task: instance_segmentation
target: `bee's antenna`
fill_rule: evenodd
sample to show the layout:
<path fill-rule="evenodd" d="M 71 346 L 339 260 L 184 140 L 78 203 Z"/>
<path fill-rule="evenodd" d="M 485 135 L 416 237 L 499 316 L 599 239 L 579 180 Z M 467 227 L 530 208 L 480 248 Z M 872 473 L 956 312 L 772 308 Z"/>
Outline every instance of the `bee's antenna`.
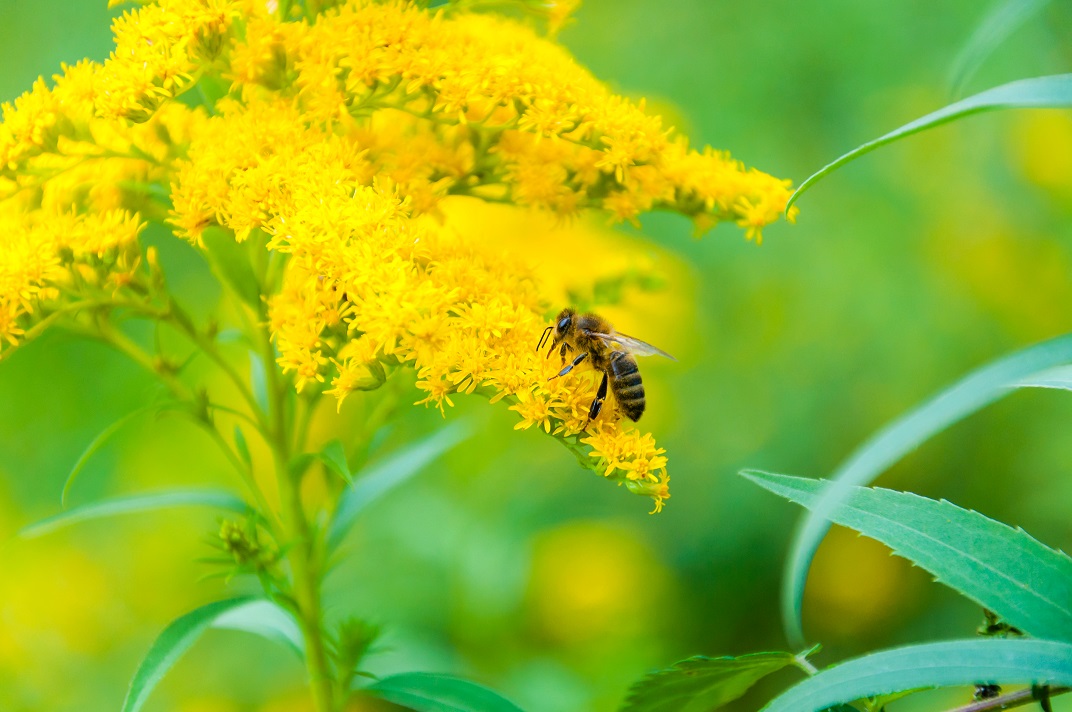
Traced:
<path fill-rule="evenodd" d="M 538 352 L 542 347 L 549 334 L 554 328 L 553 326 L 549 326 L 544 329 L 536 350 Z"/>

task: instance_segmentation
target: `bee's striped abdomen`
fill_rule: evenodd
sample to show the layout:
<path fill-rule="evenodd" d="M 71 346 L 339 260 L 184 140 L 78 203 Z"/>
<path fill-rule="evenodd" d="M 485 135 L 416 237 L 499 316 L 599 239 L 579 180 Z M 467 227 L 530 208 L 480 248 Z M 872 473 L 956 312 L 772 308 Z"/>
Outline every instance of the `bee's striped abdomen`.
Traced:
<path fill-rule="evenodd" d="M 645 394 L 636 360 L 633 356 L 623 351 L 614 351 L 611 355 L 609 364 L 610 376 L 610 385 L 622 414 L 634 421 L 638 421 L 645 409 Z"/>

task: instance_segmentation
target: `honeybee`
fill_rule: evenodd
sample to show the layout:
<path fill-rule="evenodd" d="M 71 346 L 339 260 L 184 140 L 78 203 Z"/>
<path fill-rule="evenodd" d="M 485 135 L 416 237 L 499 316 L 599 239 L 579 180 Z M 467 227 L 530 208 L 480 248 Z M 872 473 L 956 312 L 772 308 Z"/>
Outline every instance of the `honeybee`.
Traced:
<path fill-rule="evenodd" d="M 580 352 L 573 360 L 549 380 L 563 376 L 586 359 L 604 374 L 588 415 L 588 422 L 595 419 L 601 411 L 608 392 L 608 386 L 613 393 L 620 412 L 633 421 L 638 421 L 645 409 L 645 393 L 635 356 L 659 355 L 677 361 L 674 357 L 662 350 L 636 338 L 616 332 L 611 324 L 600 316 L 591 313 L 579 314 L 572 308 L 565 308 L 557 315 L 555 326 L 549 326 L 544 330 L 537 347 L 538 352 L 551 335 L 548 358 L 557 348 L 565 365 L 568 351 Z"/>

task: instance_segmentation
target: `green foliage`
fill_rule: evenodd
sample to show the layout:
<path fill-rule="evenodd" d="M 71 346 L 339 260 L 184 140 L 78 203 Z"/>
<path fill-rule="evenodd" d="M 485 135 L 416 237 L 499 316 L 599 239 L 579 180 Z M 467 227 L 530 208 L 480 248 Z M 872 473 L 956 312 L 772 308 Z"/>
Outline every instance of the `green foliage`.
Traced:
<path fill-rule="evenodd" d="M 302 645 L 300 637 L 294 637 L 298 627 L 287 613 L 271 602 L 255 597 L 240 597 L 207 604 L 176 619 L 160 634 L 147 653 L 132 680 L 121 712 L 136 712 L 140 710 L 157 684 L 185 652 L 211 627 L 240 630 L 256 634 L 271 640 L 282 642 L 300 654 Z"/>
<path fill-rule="evenodd" d="M 1066 108 L 1072 106 L 1072 73 L 1024 79 L 998 86 L 956 102 L 906 124 L 878 138 L 863 144 L 838 158 L 807 178 L 796 190 L 788 202 L 786 210 L 804 193 L 823 177 L 860 156 L 880 147 L 922 131 L 981 112 L 1002 109 L 1031 108 Z"/>
<path fill-rule="evenodd" d="M 123 514 L 140 513 L 186 506 L 202 506 L 246 513 L 249 507 L 244 501 L 227 491 L 202 489 L 175 489 L 164 491 L 113 498 L 77 506 L 24 527 L 19 533 L 23 538 L 37 537 L 76 523 Z"/>
<path fill-rule="evenodd" d="M 678 662 L 669 668 L 650 673 L 632 685 L 621 712 L 707 712 L 718 708 L 740 697 L 760 679 L 776 671 L 796 664 L 796 657 L 789 653 L 765 652 L 733 657 L 712 658 L 697 656 Z"/>
<path fill-rule="evenodd" d="M 911 493 L 878 488 L 853 487 L 830 515 L 834 522 L 853 529 L 890 547 L 894 552 L 933 574 L 940 581 L 989 609 L 1009 623 L 1035 637 L 1072 641 L 1072 559 L 1062 552 L 1051 549 L 1022 531 L 944 501 L 936 501 Z M 822 499 L 829 482 L 747 470 L 743 474 L 758 485 L 813 510 Z"/>
<path fill-rule="evenodd" d="M 118 419 L 103 430 L 89 443 L 71 469 L 63 485 L 61 496 L 61 504 L 66 505 L 68 495 L 75 481 L 93 456 L 119 432 L 127 425 L 138 417 L 146 413 L 157 410 L 161 407 L 153 405 L 133 411 Z"/>
<path fill-rule="evenodd" d="M 363 688 L 363 692 L 419 712 L 522 712 L 520 708 L 495 692 L 478 684 L 452 676 L 427 673 L 405 673 L 385 678 Z"/>
<path fill-rule="evenodd" d="M 374 501 L 412 477 L 472 434 L 472 426 L 462 421 L 457 421 L 421 439 L 406 445 L 380 462 L 372 465 L 359 474 L 352 485 L 343 495 L 334 514 L 328 536 L 328 549 L 334 549 L 339 545 L 359 514 Z"/>
<path fill-rule="evenodd" d="M 234 430 L 234 442 L 236 451 L 247 468 L 252 468 L 252 457 L 244 434 L 240 425 L 235 425 Z"/>
<path fill-rule="evenodd" d="M 334 651 L 334 655 L 339 671 L 340 698 L 345 698 L 350 689 L 353 678 L 358 675 L 370 676 L 359 668 L 381 635 L 382 631 L 381 626 L 352 617 L 344 620 L 339 624 Z"/>
<path fill-rule="evenodd" d="M 232 234 L 219 227 L 213 226 L 205 230 L 202 237 L 211 266 L 223 285 L 227 286 L 248 306 L 256 312 L 262 308 L 261 296 L 262 288 L 250 260 L 250 250 L 256 241 L 252 237 L 241 243 L 237 242 Z"/>
<path fill-rule="evenodd" d="M 1020 381 L 1017 385 L 1020 387 L 1036 387 L 1069 390 L 1072 390 L 1072 366 L 1062 366 L 1045 371 L 1026 378 Z"/>
<path fill-rule="evenodd" d="M 268 411 L 269 399 L 267 376 L 265 365 L 260 355 L 256 351 L 250 350 L 248 354 L 249 362 L 249 377 L 250 387 L 257 406 L 264 412 Z"/>
<path fill-rule="evenodd" d="M 304 643 L 300 628 L 292 615 L 276 603 L 263 599 L 252 598 L 245 604 L 229 608 L 215 617 L 211 624 L 212 628 L 247 632 L 275 642 L 290 649 L 300 658 L 304 658 Z"/>
<path fill-rule="evenodd" d="M 808 571 L 818 545 L 829 529 L 829 519 L 849 492 L 849 486 L 867 484 L 899 459 L 930 437 L 970 414 L 1006 395 L 1023 380 L 1072 360 L 1072 335 L 1066 335 L 1028 348 L 983 366 L 876 433 L 839 466 L 831 477 L 832 485 L 825 489 L 796 535 L 787 564 L 782 600 L 783 619 L 791 642 L 802 642 L 804 638 L 801 622 L 802 598 Z"/>
<path fill-rule="evenodd" d="M 353 486 L 353 476 L 348 465 L 345 450 L 341 442 L 337 439 L 333 439 L 326 444 L 318 454 L 319 459 L 323 462 L 326 467 L 345 481 L 348 485 Z"/>
<path fill-rule="evenodd" d="M 1062 642 L 1020 639 L 987 639 L 983 640 L 959 640 L 910 646 L 873 653 L 838 664 L 799 683 L 766 705 L 761 712 L 818 712 L 836 704 L 909 689 L 973 684 L 994 681 L 1009 683 L 1066 685 L 1072 682 L 1072 645 Z"/>
<path fill-rule="evenodd" d="M 999 0 L 986 14 L 953 62 L 949 82 L 953 96 L 959 96 L 968 82 L 985 60 L 1017 29 L 1041 11 L 1048 4 L 1049 0 Z"/>

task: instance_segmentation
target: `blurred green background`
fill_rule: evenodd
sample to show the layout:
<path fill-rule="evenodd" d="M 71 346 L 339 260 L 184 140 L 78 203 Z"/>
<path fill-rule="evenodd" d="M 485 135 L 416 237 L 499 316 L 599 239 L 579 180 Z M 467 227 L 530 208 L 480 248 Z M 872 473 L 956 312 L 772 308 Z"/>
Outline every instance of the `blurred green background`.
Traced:
<path fill-rule="evenodd" d="M 464 397 L 448 418 L 472 418 L 480 432 L 361 520 L 348 542 L 351 555 L 328 580 L 329 616 L 353 614 L 381 622 L 387 631 L 372 671 L 433 670 L 467 675 L 501 690 L 530 712 L 611 711 L 637 676 L 692 654 L 722 655 L 785 648 L 776 604 L 783 561 L 799 510 L 736 476 L 744 466 L 815 477 L 824 475 L 875 429 L 975 366 L 1030 343 L 1072 330 L 1072 115 L 1034 110 L 980 116 L 895 144 L 834 174 L 801 200 L 798 226 L 775 225 L 758 248 L 728 225 L 697 241 L 684 218 L 654 214 L 635 230 L 685 264 L 668 285 L 676 313 L 652 312 L 635 294 L 637 321 L 618 326 L 641 337 L 654 331 L 681 361 L 644 370 L 650 405 L 644 423 L 669 452 L 673 496 L 663 514 L 648 517 L 648 504 L 578 469 L 571 455 L 547 437 L 513 431 L 514 414 Z M 0 710 L 117 710 L 135 666 L 157 633 L 175 616 L 230 591 L 197 562 L 218 522 L 212 514 L 177 512 L 92 523 L 29 542 L 11 539 L 18 527 L 58 510 L 61 484 L 84 447 L 115 419 L 139 406 L 153 389 L 152 379 L 103 347 L 54 333 L 18 351 L 0 369 Z M 797 181 L 851 147 L 949 102 L 948 69 L 986 8 L 972 0 L 886 3 L 587 0 L 560 38 L 593 72 L 625 95 L 644 97 L 698 144 L 709 143 L 762 170 Z M 880 484 L 946 499 L 1023 528 L 1053 547 L 1071 547 L 1072 399 L 1060 391 L 1019 392 L 932 440 L 885 475 Z M 872 542 L 836 530 L 820 549 L 804 606 L 810 639 L 824 644 L 820 665 L 882 646 L 973 634 L 981 611 Z M 146 709 L 215 712 L 306 709 L 302 667 L 287 652 L 238 633 L 210 632 L 165 680 Z M 105 57 L 111 44 L 106 2 L 0 0 L 0 99 L 10 100 L 64 62 Z M 137 422 L 92 461 L 72 494 L 75 501 L 174 484 L 232 484 L 224 462 L 191 426 L 168 419 Z M 1054 3 L 991 56 L 969 85 L 969 93 L 1021 77 L 1066 71 L 1072 63 L 1068 4 Z M 209 309 L 218 294 L 196 254 L 164 239 L 165 259 L 192 303 Z M 443 426 L 437 412 L 413 407 L 390 435 L 385 451 Z M 892 710 L 937 709 L 968 701 L 964 690 L 935 693 Z M 748 711 L 797 677 L 786 671 L 732 707 Z"/>

